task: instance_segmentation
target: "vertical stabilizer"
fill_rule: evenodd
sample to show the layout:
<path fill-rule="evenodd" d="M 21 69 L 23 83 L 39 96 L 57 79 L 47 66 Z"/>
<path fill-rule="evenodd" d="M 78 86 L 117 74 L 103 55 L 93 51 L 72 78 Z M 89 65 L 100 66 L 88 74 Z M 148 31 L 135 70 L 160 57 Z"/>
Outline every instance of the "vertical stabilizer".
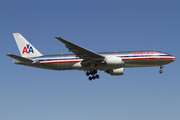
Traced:
<path fill-rule="evenodd" d="M 33 57 L 42 56 L 42 54 L 34 47 L 19 33 L 13 33 L 13 35 L 14 37 L 20 52 L 21 56 L 26 58 Z"/>

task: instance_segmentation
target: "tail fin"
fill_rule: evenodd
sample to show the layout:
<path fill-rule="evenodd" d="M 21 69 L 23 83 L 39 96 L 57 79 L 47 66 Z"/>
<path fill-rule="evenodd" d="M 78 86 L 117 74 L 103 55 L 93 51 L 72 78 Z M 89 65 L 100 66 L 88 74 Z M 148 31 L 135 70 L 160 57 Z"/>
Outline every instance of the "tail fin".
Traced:
<path fill-rule="evenodd" d="M 19 49 L 21 56 L 26 58 L 33 57 L 42 56 L 42 54 L 34 47 L 19 33 L 13 33 L 13 35 L 15 39 L 17 45 Z"/>

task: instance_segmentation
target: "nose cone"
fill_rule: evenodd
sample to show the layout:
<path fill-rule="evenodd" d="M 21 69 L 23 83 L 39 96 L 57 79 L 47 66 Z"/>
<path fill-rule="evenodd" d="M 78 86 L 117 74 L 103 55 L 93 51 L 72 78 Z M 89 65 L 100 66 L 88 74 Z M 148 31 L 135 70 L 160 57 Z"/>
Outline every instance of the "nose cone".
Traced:
<path fill-rule="evenodd" d="M 169 60 L 169 62 L 173 62 L 177 59 L 175 57 L 171 56 Z"/>
<path fill-rule="evenodd" d="M 175 59 L 177 58 L 173 57 L 173 61 L 177 60 Z"/>
<path fill-rule="evenodd" d="M 170 63 L 174 62 L 176 59 L 174 56 L 170 56 L 164 59 L 166 59 L 167 64 Z"/>

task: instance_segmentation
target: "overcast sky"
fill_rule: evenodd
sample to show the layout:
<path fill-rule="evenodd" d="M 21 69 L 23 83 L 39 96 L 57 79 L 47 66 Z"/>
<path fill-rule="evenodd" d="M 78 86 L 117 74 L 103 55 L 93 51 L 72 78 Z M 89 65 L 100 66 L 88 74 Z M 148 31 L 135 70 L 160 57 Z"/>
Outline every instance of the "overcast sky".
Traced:
<path fill-rule="evenodd" d="M 180 81 L 179 77 L 180 41 L 180 0 L 85 0 L 1 0 L 0 3 L 0 33 L 1 31 L 0 50 L 1 61 L 0 68 L 0 120 L 79 120 L 180 120 Z M 111 76 L 101 71 L 98 72 L 100 79 L 89 81 L 84 71 L 56 71 L 41 69 L 12 64 L 13 59 L 4 54 L 9 53 L 20 55 L 20 54 L 14 39 L 12 33 L 20 33 L 35 47 L 44 55 L 52 54 L 69 53 L 67 48 L 53 36 L 60 36 L 79 45 L 96 52 L 119 51 L 156 50 L 169 53 L 176 57 L 176 61 L 163 67 L 163 74 L 159 74 L 159 67 L 136 68 L 125 68 L 125 72 L 123 76 Z"/>

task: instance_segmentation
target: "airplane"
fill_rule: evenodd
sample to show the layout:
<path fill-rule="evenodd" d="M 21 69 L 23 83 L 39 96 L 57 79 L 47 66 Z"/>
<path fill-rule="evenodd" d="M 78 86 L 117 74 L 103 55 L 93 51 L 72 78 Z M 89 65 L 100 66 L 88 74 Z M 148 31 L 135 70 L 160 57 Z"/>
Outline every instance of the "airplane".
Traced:
<path fill-rule="evenodd" d="M 13 63 L 15 64 L 28 66 L 46 69 L 55 70 L 78 70 L 85 71 L 87 76 L 90 76 L 87 78 L 91 81 L 99 78 L 99 76 L 97 73 L 98 70 L 104 71 L 109 74 L 111 75 L 115 75 L 119 76 L 124 74 L 124 68 L 135 67 L 145 67 L 160 66 L 160 70 L 159 73 L 160 73 L 164 72 L 162 70 L 165 65 L 170 63 L 176 60 L 177 59 L 170 54 L 163 52 L 151 50 L 139 51 L 117 52 L 104 52 L 100 53 L 94 52 L 78 45 L 64 39 L 60 37 L 54 37 L 64 44 L 68 48 L 70 53 L 71 52 L 75 54 L 70 54 L 48 55 L 43 55 L 19 33 L 13 33 L 15 40 L 20 52 L 21 56 L 16 55 L 12 54 L 5 54 L 8 56 L 14 58 Z"/>

